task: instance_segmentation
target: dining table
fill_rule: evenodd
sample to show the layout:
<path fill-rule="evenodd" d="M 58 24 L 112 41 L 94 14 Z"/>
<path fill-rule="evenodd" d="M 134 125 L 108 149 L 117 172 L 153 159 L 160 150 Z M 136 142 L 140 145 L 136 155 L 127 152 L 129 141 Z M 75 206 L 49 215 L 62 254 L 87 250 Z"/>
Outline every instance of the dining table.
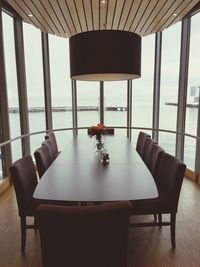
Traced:
<path fill-rule="evenodd" d="M 39 181 L 32 197 L 36 200 L 51 201 L 55 201 L 56 203 L 68 201 L 79 202 L 104 202 L 128 200 L 136 200 L 154 198 L 158 196 L 157 188 L 153 177 L 149 170 L 137 152 L 134 146 L 125 135 L 103 136 L 104 147 L 104 151 L 97 151 L 95 137 L 91 138 L 86 134 L 84 135 L 78 135 L 72 138 L 66 137 L 66 141 L 61 152 L 46 171 Z M 102 154 L 107 154 L 108 159 L 106 162 L 102 160 Z"/>

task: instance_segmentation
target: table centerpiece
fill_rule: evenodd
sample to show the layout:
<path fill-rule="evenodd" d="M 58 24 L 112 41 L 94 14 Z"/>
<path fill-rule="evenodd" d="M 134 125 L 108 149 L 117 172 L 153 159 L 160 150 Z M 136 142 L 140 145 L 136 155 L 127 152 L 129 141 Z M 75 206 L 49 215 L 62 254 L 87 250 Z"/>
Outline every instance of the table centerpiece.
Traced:
<path fill-rule="evenodd" d="M 91 139 L 94 135 L 95 136 L 97 143 L 96 141 L 96 146 L 97 150 L 102 150 L 104 146 L 103 142 L 102 137 L 106 130 L 106 128 L 104 124 L 98 123 L 100 124 L 95 125 L 97 126 L 91 126 L 88 130 L 88 134 L 89 132 Z"/>

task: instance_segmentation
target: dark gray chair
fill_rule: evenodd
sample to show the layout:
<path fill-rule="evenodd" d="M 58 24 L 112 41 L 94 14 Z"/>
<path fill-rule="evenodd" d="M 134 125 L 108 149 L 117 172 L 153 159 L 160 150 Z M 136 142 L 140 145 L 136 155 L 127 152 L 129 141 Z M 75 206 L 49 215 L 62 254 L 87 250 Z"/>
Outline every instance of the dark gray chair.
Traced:
<path fill-rule="evenodd" d="M 157 185 L 158 191 L 159 196 L 157 198 L 151 199 L 138 200 L 132 201 L 133 206 L 132 211 L 132 215 L 142 215 L 159 214 L 159 221 L 149 222 L 136 223 L 132 223 L 131 226 L 137 227 L 154 226 L 162 226 L 169 225 L 170 227 L 172 248 L 175 248 L 176 245 L 175 240 L 176 214 L 177 213 L 179 197 L 183 179 L 185 173 L 186 165 L 172 155 L 163 152 L 160 162 L 156 176 Z M 162 214 L 170 214 L 170 221 L 162 222 Z"/>
<path fill-rule="evenodd" d="M 54 153 L 53 144 L 51 139 L 45 139 L 47 140 L 43 141 L 41 145 L 44 146 L 48 146 L 51 158 L 54 160 L 55 160 L 57 156 L 58 155 Z"/>
<path fill-rule="evenodd" d="M 146 137 L 144 141 L 143 151 L 141 157 L 145 164 L 147 165 L 147 163 L 149 159 L 152 145 L 155 143 L 156 143 L 152 138 L 148 137 Z"/>
<path fill-rule="evenodd" d="M 131 208 L 131 204 L 127 201 L 119 202 L 94 206 L 70 207 L 47 205 L 42 205 L 37 208 L 37 218 L 39 226 L 42 252 L 43 264 L 44 267 L 53 267 L 57 266 L 62 267 L 70 266 L 71 267 L 90 266 L 101 267 L 106 266 L 119 267 L 123 267 L 127 266 L 127 252 L 129 225 L 129 220 Z"/>
<path fill-rule="evenodd" d="M 150 139 L 150 135 L 142 131 L 140 131 L 138 136 L 136 145 L 136 149 L 140 156 L 142 157 L 143 153 L 145 138 L 149 137 Z"/>
<path fill-rule="evenodd" d="M 40 179 L 42 176 L 49 167 L 53 161 L 52 154 L 51 156 L 50 150 L 48 145 L 44 145 L 37 149 L 34 153 L 34 155 L 36 163 L 39 176 Z"/>
<path fill-rule="evenodd" d="M 53 131 L 49 131 L 45 136 L 45 140 L 49 139 L 50 141 L 51 139 L 52 144 L 53 154 L 57 157 L 60 152 L 58 151 L 58 147 L 56 137 L 54 132 Z"/>
<path fill-rule="evenodd" d="M 153 143 L 151 147 L 151 149 L 148 160 L 147 159 L 147 164 L 146 164 L 151 173 L 155 180 L 156 176 L 156 172 L 158 171 L 158 169 L 161 157 L 164 152 L 164 149 L 159 146 L 158 144 L 154 143 Z"/>
<path fill-rule="evenodd" d="M 9 168 L 11 177 L 14 187 L 16 195 L 18 207 L 18 210 L 21 221 L 21 249 L 23 253 L 25 251 L 26 239 L 26 229 L 35 229 L 37 228 L 36 224 L 36 220 L 34 225 L 27 225 L 26 222 L 26 217 L 29 216 L 35 216 L 35 204 L 32 196 L 34 191 L 37 184 L 37 177 L 33 161 L 31 156 L 29 155 L 18 160 L 12 164 Z"/>

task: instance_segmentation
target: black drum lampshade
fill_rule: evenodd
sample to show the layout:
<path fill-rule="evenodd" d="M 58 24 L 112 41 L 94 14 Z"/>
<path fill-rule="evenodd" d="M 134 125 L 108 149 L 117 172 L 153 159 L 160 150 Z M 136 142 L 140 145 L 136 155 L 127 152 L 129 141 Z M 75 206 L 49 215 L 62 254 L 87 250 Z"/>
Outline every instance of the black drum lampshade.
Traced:
<path fill-rule="evenodd" d="M 110 30 L 99 30 L 97 31 L 90 31 L 77 34 L 70 38 L 70 68 L 71 78 L 76 80 L 91 81 L 112 81 L 134 79 L 141 77 L 141 37 L 137 34 L 126 31 Z"/>

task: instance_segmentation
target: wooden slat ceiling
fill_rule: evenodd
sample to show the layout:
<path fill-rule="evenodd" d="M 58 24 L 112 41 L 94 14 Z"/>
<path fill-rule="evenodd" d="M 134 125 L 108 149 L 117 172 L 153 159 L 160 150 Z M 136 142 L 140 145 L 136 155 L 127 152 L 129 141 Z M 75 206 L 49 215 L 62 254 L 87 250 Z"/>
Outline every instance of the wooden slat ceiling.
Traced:
<path fill-rule="evenodd" d="M 25 21 L 34 25 L 42 31 L 65 37 L 69 37 L 78 33 L 87 31 L 107 29 L 118 30 L 123 30 L 137 33 L 142 36 L 148 35 L 157 32 L 161 31 L 180 20 L 200 1 L 198 0 L 107 0 L 103 1 L 95 0 L 7 0 L 7 1 Z"/>

